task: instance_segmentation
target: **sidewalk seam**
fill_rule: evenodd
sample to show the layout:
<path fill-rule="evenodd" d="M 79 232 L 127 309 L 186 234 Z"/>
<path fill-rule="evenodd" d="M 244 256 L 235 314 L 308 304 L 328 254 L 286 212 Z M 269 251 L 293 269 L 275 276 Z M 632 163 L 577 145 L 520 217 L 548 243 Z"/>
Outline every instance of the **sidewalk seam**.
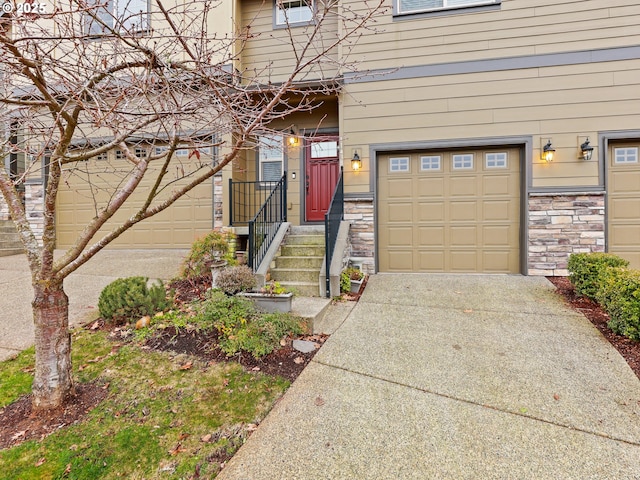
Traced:
<path fill-rule="evenodd" d="M 483 408 L 497 412 L 515 416 L 574 431 L 591 435 L 610 440 L 627 444 L 631 446 L 640 447 L 640 442 L 637 442 L 610 436 L 605 434 L 574 427 L 570 425 L 563 424 L 520 413 L 507 410 L 503 410 L 493 406 L 479 403 L 450 395 L 441 393 L 427 389 L 404 384 L 399 382 L 356 371 L 322 362 L 313 358 L 311 362 L 324 366 L 340 370 L 357 375 L 422 392 L 451 400 L 456 401 Z"/>

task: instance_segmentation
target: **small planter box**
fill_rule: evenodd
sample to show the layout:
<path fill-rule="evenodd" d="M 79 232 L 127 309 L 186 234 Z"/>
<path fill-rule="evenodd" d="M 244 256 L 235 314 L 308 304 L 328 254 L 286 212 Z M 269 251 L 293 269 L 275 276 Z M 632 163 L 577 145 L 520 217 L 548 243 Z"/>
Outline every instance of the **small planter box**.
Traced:
<path fill-rule="evenodd" d="M 364 279 L 360 279 L 362 280 L 350 280 L 350 293 L 355 294 L 359 293 L 360 290 L 363 283 Z"/>
<path fill-rule="evenodd" d="M 292 303 L 293 293 L 277 294 L 278 295 L 255 292 L 240 292 L 238 295 L 249 299 L 254 302 L 256 308 L 265 312 L 284 312 L 282 313 L 290 312 L 292 308 Z"/>
<path fill-rule="evenodd" d="M 213 262 L 210 266 L 211 273 L 212 277 L 212 288 L 218 287 L 217 286 L 217 278 L 220 272 L 227 266 L 227 262 L 223 260 L 221 261 Z"/>

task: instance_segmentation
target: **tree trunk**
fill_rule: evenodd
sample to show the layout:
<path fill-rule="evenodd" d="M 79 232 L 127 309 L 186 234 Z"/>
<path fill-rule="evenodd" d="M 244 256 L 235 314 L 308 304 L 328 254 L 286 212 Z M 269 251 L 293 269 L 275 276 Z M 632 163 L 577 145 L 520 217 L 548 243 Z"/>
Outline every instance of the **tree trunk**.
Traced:
<path fill-rule="evenodd" d="M 51 283 L 40 282 L 34 286 L 35 297 L 32 303 L 34 316 L 36 361 L 35 366 L 35 376 L 32 389 L 33 397 L 32 408 L 34 412 L 55 409 L 61 407 L 67 398 L 74 393 L 71 365 L 71 337 L 68 327 L 68 298 L 63 290 L 62 281 Z"/>

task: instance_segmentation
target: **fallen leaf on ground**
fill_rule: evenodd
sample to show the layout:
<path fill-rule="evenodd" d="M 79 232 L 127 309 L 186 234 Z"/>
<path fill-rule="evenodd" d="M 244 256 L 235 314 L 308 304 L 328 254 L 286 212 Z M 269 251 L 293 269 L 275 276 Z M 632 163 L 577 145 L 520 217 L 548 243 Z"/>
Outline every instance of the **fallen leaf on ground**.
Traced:
<path fill-rule="evenodd" d="M 71 471 L 71 463 L 70 463 L 68 464 L 67 464 L 65 469 L 64 474 L 69 474 Z"/>
<path fill-rule="evenodd" d="M 466 309 L 462 311 L 465 313 L 471 313 L 474 311 L 471 309 Z"/>
<path fill-rule="evenodd" d="M 207 434 L 203 436 L 202 436 L 200 440 L 205 443 L 207 443 L 211 441 L 212 436 L 211 434 Z"/>
<path fill-rule="evenodd" d="M 316 406 L 321 406 L 325 404 L 325 402 L 319 395 L 315 400 L 315 402 L 314 402 Z"/>
<path fill-rule="evenodd" d="M 188 370 L 192 368 L 193 362 L 189 361 L 191 362 L 188 362 L 179 367 L 179 370 Z"/>
<path fill-rule="evenodd" d="M 91 330 L 95 330 L 99 328 L 99 321 L 95 321 L 97 322 L 94 322 L 90 328 Z"/>
<path fill-rule="evenodd" d="M 42 457 L 35 463 L 35 467 L 38 467 L 44 464 L 46 460 L 45 457 Z"/>
<path fill-rule="evenodd" d="M 302 357 L 297 357 L 294 359 L 294 363 L 299 364 L 305 363 L 304 362 L 304 358 Z"/>
<path fill-rule="evenodd" d="M 183 452 L 187 450 L 183 448 L 180 443 L 178 444 L 177 444 L 175 448 L 169 451 L 170 456 L 174 456 L 182 452 Z"/>
<path fill-rule="evenodd" d="M 554 397 L 554 400 L 558 401 L 560 398 L 559 394 L 554 394 L 553 399 Z"/>
<path fill-rule="evenodd" d="M 26 431 L 20 431 L 16 433 L 10 438 L 13 440 L 15 440 L 25 435 L 26 433 Z"/>

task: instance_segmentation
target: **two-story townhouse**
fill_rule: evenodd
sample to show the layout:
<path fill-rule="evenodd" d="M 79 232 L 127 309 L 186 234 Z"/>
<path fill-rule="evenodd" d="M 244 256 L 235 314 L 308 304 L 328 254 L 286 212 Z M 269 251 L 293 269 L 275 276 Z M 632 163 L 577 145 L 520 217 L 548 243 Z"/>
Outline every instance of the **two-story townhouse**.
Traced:
<path fill-rule="evenodd" d="M 161 44 L 168 27 L 156 4 L 149 0 L 107 1 L 97 17 L 102 24 L 81 10 L 82 3 L 72 2 L 41 3 L 42 13 L 31 14 L 28 21 L 36 22 L 55 39 L 60 22 L 48 16 L 55 9 L 78 10 L 70 27 L 84 47 L 73 52 L 53 52 L 71 65 L 69 57 L 77 54 L 94 55 L 97 61 L 109 62 L 113 45 L 109 35 L 103 35 L 106 26 L 128 32 L 135 31 L 140 38 Z M 132 163 L 125 161 L 123 150 L 113 148 L 88 161 L 63 167 L 62 180 L 56 202 L 56 248 L 70 248 L 82 231 L 123 182 Z M 170 208 L 135 226 L 115 239 L 110 246 L 117 248 L 188 248 L 195 239 L 221 224 L 221 214 L 215 224 L 214 209 L 221 210 L 222 178 L 220 173 L 181 198 Z M 4 158 L 5 168 L 16 178 L 24 177 L 17 186 L 22 192 L 27 216 L 37 237 L 42 236 L 44 190 L 46 185 L 48 156 L 44 154 L 42 145 L 47 136 L 36 132 L 28 136 L 17 118 L 6 126 L 8 143 L 14 150 Z M 168 184 L 179 185 L 185 183 L 190 169 L 216 160 L 220 144 L 231 139 L 221 139 L 206 133 L 209 127 L 194 120 L 189 128 L 195 134 L 184 135 L 192 140 L 178 146 L 174 153 L 175 161 L 166 177 Z M 145 201 L 156 178 L 148 175 L 137 190 L 96 235 L 96 240 L 133 215 Z M 168 148 L 166 135 L 143 132 L 126 140 L 130 150 L 138 158 L 162 155 Z M 213 37 L 226 35 L 232 31 L 233 2 L 224 2 L 216 6 L 215 15 L 208 15 L 205 30 Z M 117 129 L 86 127 L 82 131 L 92 131 L 89 139 L 78 135 L 76 151 L 112 140 Z M 5 96 L 28 96 L 34 87 L 22 89 L 7 79 Z M 0 198 L 0 220 L 6 224 L 10 213 Z M 227 61 L 228 52 L 220 50 L 220 59 L 212 58 L 212 62 L 221 64 Z M 8 28 L 12 26 L 11 12 L 5 12 L 2 23 Z M 164 8 L 175 12 L 177 2 L 163 2 Z M 11 107 L 5 107 L 4 119 L 11 118 Z M 173 15 L 175 19 L 184 21 L 192 16 Z M 102 2 L 88 2 L 89 7 L 102 5 Z M 204 6 L 194 5 L 196 12 Z M 7 253 L 14 253 L 17 249 L 11 248 Z"/>
<path fill-rule="evenodd" d="M 563 275 L 570 252 L 611 251 L 627 258 L 640 267 L 640 47 L 638 32 L 640 5 L 630 0 L 534 2 L 527 0 L 387 0 L 386 9 L 352 46 L 334 52 L 338 57 L 348 51 L 351 60 L 359 61 L 359 73 L 340 70 L 340 87 L 333 96 L 318 99 L 318 110 L 282 120 L 275 128 L 283 129 L 282 137 L 265 141 L 292 142 L 280 154 L 268 146 L 234 165 L 233 178 L 262 181 L 287 171 L 289 221 L 296 224 L 315 224 L 323 214 L 334 176 L 315 171 L 344 169 L 345 218 L 351 222 L 350 259 L 370 272 L 467 272 Z M 303 35 L 314 21 L 314 13 L 326 4 L 318 0 L 265 2 L 254 0 L 240 1 L 240 23 L 252 24 L 252 35 L 242 50 L 242 68 L 268 70 L 268 81 L 277 81 L 290 63 L 282 26 L 287 21 Z M 336 5 L 336 22 L 326 22 L 325 36 L 341 32 L 340 9 L 355 11 L 366 7 L 360 0 L 345 0 Z M 308 81 L 323 81 L 320 73 Z"/>

